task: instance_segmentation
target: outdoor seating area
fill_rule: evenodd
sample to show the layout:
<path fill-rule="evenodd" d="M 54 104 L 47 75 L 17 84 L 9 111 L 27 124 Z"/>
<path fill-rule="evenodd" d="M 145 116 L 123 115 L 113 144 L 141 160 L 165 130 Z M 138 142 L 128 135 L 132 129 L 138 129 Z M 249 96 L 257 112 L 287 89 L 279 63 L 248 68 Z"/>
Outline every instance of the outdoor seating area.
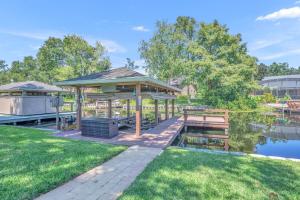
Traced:
<path fill-rule="evenodd" d="M 171 117 L 175 117 L 175 103 L 176 93 L 180 93 L 182 91 L 175 87 L 169 85 L 163 82 L 149 77 L 124 67 L 106 71 L 55 83 L 58 86 L 76 89 L 76 103 L 77 107 L 76 112 L 76 118 L 77 130 L 81 131 L 83 135 L 87 136 L 106 137 L 111 137 L 117 135 L 116 128 L 120 126 L 125 126 L 127 121 L 128 122 L 127 126 L 135 128 L 135 137 L 141 137 L 142 129 L 146 127 L 150 128 L 153 126 L 145 119 L 142 116 L 143 109 L 142 104 L 143 99 L 154 99 L 154 126 L 158 125 L 160 121 L 159 118 L 158 104 L 159 100 L 164 100 L 165 106 L 165 119 L 169 120 L 169 101 L 171 101 Z M 88 89 L 92 89 L 99 92 L 87 93 L 85 94 L 87 98 L 93 99 L 97 101 L 107 101 L 107 120 L 101 119 L 84 119 L 82 116 L 83 92 Z M 112 102 L 115 100 L 126 100 L 127 110 L 127 116 L 120 120 L 115 120 L 115 116 L 112 115 Z M 131 115 L 130 104 L 131 100 L 135 100 L 135 116 L 133 120 Z M 105 130 L 103 134 L 98 132 L 100 129 Z M 99 125 L 100 120 L 102 125 Z"/>

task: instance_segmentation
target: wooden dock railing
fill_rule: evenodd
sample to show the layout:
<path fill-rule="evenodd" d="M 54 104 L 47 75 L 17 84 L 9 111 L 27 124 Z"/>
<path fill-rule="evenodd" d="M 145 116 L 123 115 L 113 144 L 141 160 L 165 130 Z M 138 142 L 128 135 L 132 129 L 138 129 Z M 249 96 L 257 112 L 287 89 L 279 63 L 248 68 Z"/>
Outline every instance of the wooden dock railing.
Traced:
<path fill-rule="evenodd" d="M 292 111 L 299 111 L 300 109 L 300 100 L 289 100 L 288 102 L 287 100 L 287 105 L 289 110 Z"/>
<path fill-rule="evenodd" d="M 184 113 L 184 122 L 185 126 L 196 126 L 200 127 L 228 129 L 229 127 L 229 111 L 225 109 L 183 109 Z"/>

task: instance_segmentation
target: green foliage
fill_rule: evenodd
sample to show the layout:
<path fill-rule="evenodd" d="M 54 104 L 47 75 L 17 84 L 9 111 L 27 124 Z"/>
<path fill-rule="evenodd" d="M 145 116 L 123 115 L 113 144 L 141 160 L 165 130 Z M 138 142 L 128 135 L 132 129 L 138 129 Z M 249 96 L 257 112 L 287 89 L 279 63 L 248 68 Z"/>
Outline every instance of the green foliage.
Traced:
<path fill-rule="evenodd" d="M 176 100 L 176 104 L 183 105 L 185 105 L 189 103 L 189 97 L 184 95 L 180 95 L 178 96 L 177 96 Z"/>
<path fill-rule="evenodd" d="M 152 162 L 148 166 L 129 188 L 123 194 L 119 200 L 163 200 L 186 199 L 197 200 L 201 199 L 210 200 L 241 199 L 245 200 L 264 199 L 299 199 L 300 193 L 300 167 L 299 163 L 285 160 L 277 160 L 258 158 L 253 158 L 249 156 L 239 156 L 198 152 L 190 151 L 177 148 L 168 148 Z"/>
<path fill-rule="evenodd" d="M 272 93 L 263 93 L 265 94 L 261 95 L 261 102 L 264 103 L 275 103 L 276 101 L 276 97 L 273 96 Z"/>
<path fill-rule="evenodd" d="M 63 39 L 50 37 L 44 43 L 38 51 L 36 59 L 31 56 L 24 57 L 23 61 L 13 61 L 10 69 L 6 69 L 4 64 L 0 62 L 0 76 L 5 76 L 2 74 L 5 74 L 6 79 L 0 80 L 4 83 L 10 82 L 10 80 L 15 82 L 20 81 L 35 80 L 50 83 L 85 75 L 95 72 L 98 72 L 109 69 L 111 65 L 109 57 L 106 56 L 105 48 L 97 41 L 94 47 L 91 45 L 81 37 L 74 35 L 67 35 Z"/>
<path fill-rule="evenodd" d="M 241 97 L 233 101 L 223 105 L 219 105 L 219 107 L 228 108 L 226 109 L 235 110 L 246 110 L 253 109 L 257 108 L 258 104 L 258 103 L 254 97 L 249 96 L 247 97 Z"/>
<path fill-rule="evenodd" d="M 8 66 L 4 60 L 0 60 L 0 85 L 3 84 L 5 84 L 9 82 L 8 70 Z"/>
<path fill-rule="evenodd" d="M 129 69 L 134 70 L 139 68 L 139 66 L 135 64 L 136 63 L 129 58 L 126 58 L 126 62 L 127 62 L 125 65 L 125 67 Z"/>
<path fill-rule="evenodd" d="M 15 82 L 30 80 L 37 80 L 42 76 L 39 73 L 38 67 L 37 60 L 35 59 L 31 56 L 27 56 L 25 57 L 24 57 L 23 61 L 13 61 L 11 67 L 8 72 L 8 75 L 11 80 Z"/>
<path fill-rule="evenodd" d="M 286 94 L 285 95 L 283 99 L 285 101 L 291 100 L 292 99 L 290 95 Z"/>
<path fill-rule="evenodd" d="M 296 68 L 290 67 L 288 63 L 278 63 L 274 62 L 270 65 L 267 65 L 262 63 L 258 65 L 258 72 L 255 77 L 257 80 L 261 80 L 266 76 L 275 76 L 284 75 L 299 74 L 300 72 L 300 67 Z"/>
<path fill-rule="evenodd" d="M 80 37 L 75 35 L 68 35 L 70 36 L 65 36 L 63 40 L 65 57 L 65 62 L 67 66 L 71 66 L 73 68 L 74 76 L 82 76 L 93 73 L 93 72 L 106 70 L 110 67 L 110 63 L 107 57 L 103 57 L 104 51 L 104 47 L 98 42 L 96 43 L 96 47 L 89 45 L 87 41 Z"/>
<path fill-rule="evenodd" d="M 33 199 L 41 194 L 49 191 L 75 177 L 104 162 L 127 148 L 124 147 L 92 142 L 72 140 L 50 136 L 50 133 L 36 129 L 0 126 L 0 200 Z"/>
<path fill-rule="evenodd" d="M 240 34 L 234 35 L 230 34 L 228 28 L 224 25 L 219 24 L 217 21 L 208 24 L 204 23 L 197 23 L 194 18 L 186 17 L 178 17 L 176 23 L 172 24 L 161 22 L 157 22 L 157 30 L 154 35 L 148 42 L 142 41 L 140 48 L 141 56 L 146 62 L 146 69 L 151 75 L 163 80 L 169 80 L 174 78 L 178 78 L 182 79 L 182 85 L 193 85 L 196 89 L 204 104 L 220 107 L 230 103 L 242 103 L 248 101 L 248 97 L 251 91 L 258 87 L 254 77 L 257 71 L 256 59 L 248 55 L 246 45 L 242 42 Z"/>

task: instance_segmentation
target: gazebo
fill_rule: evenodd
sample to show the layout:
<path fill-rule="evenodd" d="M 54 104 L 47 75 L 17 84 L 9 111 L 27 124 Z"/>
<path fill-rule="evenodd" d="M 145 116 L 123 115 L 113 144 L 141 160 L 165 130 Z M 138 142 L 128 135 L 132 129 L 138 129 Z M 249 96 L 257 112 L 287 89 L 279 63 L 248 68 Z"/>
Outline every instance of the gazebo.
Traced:
<path fill-rule="evenodd" d="M 60 86 L 76 88 L 76 102 L 77 108 L 76 119 L 77 129 L 81 131 L 82 109 L 82 88 L 100 88 L 101 92 L 97 93 L 87 94 L 88 97 L 100 100 L 105 100 L 108 104 L 107 108 L 108 110 L 107 118 L 112 118 L 112 101 L 118 99 L 127 99 L 127 115 L 129 118 L 130 112 L 130 100 L 134 99 L 136 103 L 135 116 L 135 124 L 136 136 L 141 136 L 142 110 L 142 100 L 148 98 L 154 99 L 155 124 L 159 124 L 158 117 L 158 100 L 165 100 L 165 107 L 166 119 L 169 119 L 169 100 L 171 100 L 172 117 L 174 117 L 174 101 L 176 97 L 175 94 L 182 91 L 181 90 L 156 79 L 144 75 L 128 68 L 122 67 L 88 75 L 55 83 L 58 86 Z"/>

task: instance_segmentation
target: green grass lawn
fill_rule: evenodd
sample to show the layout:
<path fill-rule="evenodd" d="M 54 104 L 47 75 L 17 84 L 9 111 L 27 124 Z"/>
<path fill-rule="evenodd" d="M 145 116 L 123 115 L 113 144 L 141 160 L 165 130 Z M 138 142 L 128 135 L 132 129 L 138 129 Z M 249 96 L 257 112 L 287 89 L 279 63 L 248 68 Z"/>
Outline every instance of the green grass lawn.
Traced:
<path fill-rule="evenodd" d="M 192 199 L 196 200 L 221 199 L 228 199 L 271 200 L 279 199 L 300 200 L 300 163 L 297 162 L 256 158 L 248 156 L 219 155 L 201 152 L 195 152 L 174 148 L 169 148 L 163 154 L 156 158 L 126 191 L 120 198 L 122 200 L 139 200 L 143 199 L 156 200 L 179 200 Z"/>
<path fill-rule="evenodd" d="M 0 126 L 0 200 L 27 199 L 32 199 L 40 194 L 48 191 L 102 163 L 126 149 L 126 147 L 120 146 L 114 146 L 110 145 L 84 141 L 78 141 L 60 138 L 52 137 L 49 132 L 39 130 L 35 129 L 5 126 Z"/>

